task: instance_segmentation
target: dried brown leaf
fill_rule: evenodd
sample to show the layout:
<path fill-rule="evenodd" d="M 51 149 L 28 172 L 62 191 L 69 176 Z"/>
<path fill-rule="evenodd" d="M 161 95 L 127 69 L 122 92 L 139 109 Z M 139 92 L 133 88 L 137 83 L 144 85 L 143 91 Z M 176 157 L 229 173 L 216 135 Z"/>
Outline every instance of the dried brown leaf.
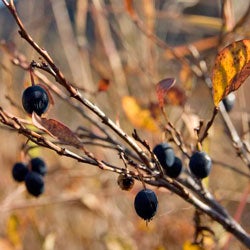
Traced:
<path fill-rule="evenodd" d="M 68 144 L 72 146 L 74 146 L 78 148 L 82 146 L 81 142 L 77 136 L 72 130 L 62 123 L 56 120 L 52 119 L 42 118 L 37 115 L 33 112 L 32 116 L 33 124 L 40 129 L 44 131 L 50 135 L 57 138 L 61 143 Z"/>
<path fill-rule="evenodd" d="M 169 104 L 178 106 L 182 106 L 184 105 L 186 101 L 186 97 L 185 93 L 181 88 L 177 86 L 173 86 L 172 88 L 167 91 L 166 96 L 166 102 Z"/>
<path fill-rule="evenodd" d="M 162 109 L 164 105 L 164 99 L 168 90 L 175 84 L 176 80 L 173 78 L 168 78 L 164 79 L 157 83 L 156 88 L 156 92 L 159 104 L 159 105 Z"/>
<path fill-rule="evenodd" d="M 103 78 L 99 80 L 98 85 L 98 92 L 107 91 L 110 85 L 110 80 L 105 78 Z"/>

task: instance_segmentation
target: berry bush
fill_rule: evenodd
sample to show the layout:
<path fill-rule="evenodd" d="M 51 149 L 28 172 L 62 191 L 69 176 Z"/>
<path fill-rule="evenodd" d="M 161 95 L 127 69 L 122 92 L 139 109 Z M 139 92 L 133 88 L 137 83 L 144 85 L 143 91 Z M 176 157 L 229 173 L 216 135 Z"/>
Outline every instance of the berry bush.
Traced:
<path fill-rule="evenodd" d="M 232 1 L 135 1 L 131 0 L 117 1 L 44 0 L 40 1 L 25 0 L 21 1 L 0 0 L 1 47 L 0 62 L 0 124 L 2 144 L 1 157 L 0 207 L 1 211 L 0 234 L 0 249 L 151 249 L 250 249 L 249 190 L 250 149 L 249 110 L 249 86 L 250 44 L 248 27 L 250 2 L 241 0 L 236 4 Z"/>

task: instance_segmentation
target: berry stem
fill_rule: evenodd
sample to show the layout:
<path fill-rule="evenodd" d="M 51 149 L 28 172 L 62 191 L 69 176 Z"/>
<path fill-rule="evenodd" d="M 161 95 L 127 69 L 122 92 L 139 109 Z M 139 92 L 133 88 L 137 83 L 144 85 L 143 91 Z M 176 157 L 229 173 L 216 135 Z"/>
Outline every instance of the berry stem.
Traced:
<path fill-rule="evenodd" d="M 35 84 L 34 77 L 34 73 L 33 62 L 31 62 L 29 69 L 30 76 L 31 80 L 31 85 L 34 86 Z"/>

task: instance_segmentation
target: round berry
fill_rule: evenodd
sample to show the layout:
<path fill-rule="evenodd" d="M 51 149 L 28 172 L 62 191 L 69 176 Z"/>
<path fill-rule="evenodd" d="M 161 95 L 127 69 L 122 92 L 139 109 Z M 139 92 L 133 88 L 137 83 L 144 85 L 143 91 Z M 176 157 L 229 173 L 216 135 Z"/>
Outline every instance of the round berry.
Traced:
<path fill-rule="evenodd" d="M 39 157 L 34 157 L 36 158 L 32 158 L 30 162 L 31 166 L 31 170 L 38 173 L 43 176 L 47 173 L 47 166 L 43 159 Z"/>
<path fill-rule="evenodd" d="M 38 197 L 40 195 L 44 192 L 44 181 L 41 175 L 35 172 L 32 171 L 28 173 L 25 178 L 25 184 L 28 192 L 34 196 Z"/>
<path fill-rule="evenodd" d="M 224 97 L 222 101 L 224 105 L 227 112 L 230 112 L 233 108 L 235 103 L 236 97 L 234 93 L 232 93 L 228 94 L 226 97 Z"/>
<path fill-rule="evenodd" d="M 117 182 L 119 186 L 122 190 L 126 190 L 127 191 L 131 189 L 132 189 L 132 188 L 134 184 L 134 179 L 132 177 L 122 173 L 122 174 L 119 175 L 118 178 Z"/>
<path fill-rule="evenodd" d="M 211 170 L 212 164 L 211 158 L 204 152 L 197 151 L 192 155 L 190 159 L 189 166 L 191 173 L 198 178 L 202 179 L 208 176 Z"/>
<path fill-rule="evenodd" d="M 168 167 L 173 165 L 175 159 L 175 155 L 172 147 L 167 143 L 162 143 L 157 145 L 156 145 L 153 150 L 153 152 L 156 156 L 158 160 L 162 166 L 164 169 L 164 167 Z"/>
<path fill-rule="evenodd" d="M 29 171 L 29 170 L 26 164 L 21 162 L 17 162 L 19 163 L 15 163 L 12 169 L 12 175 L 15 181 L 20 182 L 24 181 L 24 180 L 26 176 Z"/>
<path fill-rule="evenodd" d="M 180 158 L 176 157 L 175 158 L 173 165 L 169 167 L 169 166 L 163 168 L 166 175 L 172 178 L 177 178 L 180 174 L 182 171 L 182 162 Z"/>
<path fill-rule="evenodd" d="M 22 101 L 23 107 L 27 113 L 32 114 L 32 112 L 34 112 L 38 115 L 41 116 L 47 109 L 49 105 L 49 98 L 47 93 L 45 90 L 45 89 L 38 85 L 33 85 L 35 86 L 31 86 L 25 89 L 22 96 Z"/>
<path fill-rule="evenodd" d="M 134 207 L 137 214 L 143 219 L 148 221 L 153 218 L 153 217 L 156 213 L 157 212 L 158 202 L 156 194 L 152 190 L 148 189 L 144 189 L 137 193 L 137 194 L 134 201 Z"/>

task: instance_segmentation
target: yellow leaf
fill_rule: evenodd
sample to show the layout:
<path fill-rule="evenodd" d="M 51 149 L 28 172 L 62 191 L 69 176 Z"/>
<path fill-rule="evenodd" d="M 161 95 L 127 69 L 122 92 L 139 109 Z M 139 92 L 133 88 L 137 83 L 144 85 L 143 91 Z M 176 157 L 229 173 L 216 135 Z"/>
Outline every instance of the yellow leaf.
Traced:
<path fill-rule="evenodd" d="M 193 242 L 187 241 L 183 244 L 183 250 L 203 250 L 200 246 L 193 244 L 191 243 Z"/>
<path fill-rule="evenodd" d="M 158 129 L 157 125 L 153 118 L 152 119 L 150 111 L 146 109 L 142 109 L 134 98 L 130 96 L 124 96 L 122 100 L 122 106 L 125 113 L 128 118 L 134 127 L 141 128 L 148 130 L 152 132 L 156 132 Z"/>
<path fill-rule="evenodd" d="M 16 215 L 11 215 L 8 220 L 7 223 L 7 232 L 8 238 L 13 245 L 15 246 L 19 246 L 21 245 L 21 241 L 20 236 L 18 231 L 19 225 L 19 221 Z"/>
<path fill-rule="evenodd" d="M 234 42 L 223 49 L 217 56 L 215 60 L 215 64 L 213 69 L 212 76 L 213 91 L 214 105 L 218 106 L 220 101 L 231 92 L 236 90 L 240 87 L 250 74 L 250 40 L 239 40 L 241 41 Z"/>

